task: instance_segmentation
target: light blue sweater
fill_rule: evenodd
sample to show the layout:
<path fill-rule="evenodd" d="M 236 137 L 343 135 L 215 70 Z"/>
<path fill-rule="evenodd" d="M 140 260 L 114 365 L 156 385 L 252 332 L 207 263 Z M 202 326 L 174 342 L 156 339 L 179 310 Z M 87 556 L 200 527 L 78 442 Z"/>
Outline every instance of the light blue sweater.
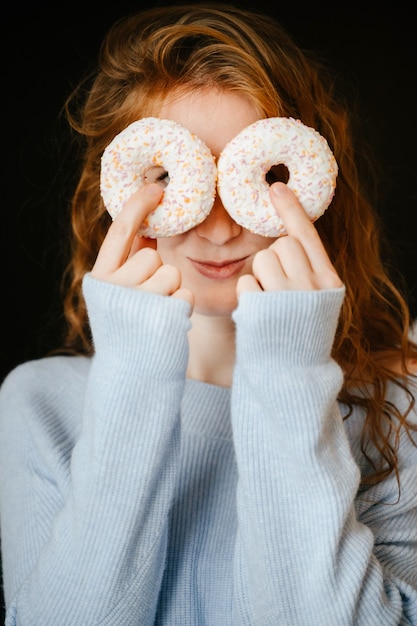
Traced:
<path fill-rule="evenodd" d="M 107 284 L 85 276 L 84 287 L 96 352 L 94 357 L 50 357 L 19 366 L 6 379 L 0 392 L 0 508 L 7 625 L 34 626 L 189 626 L 313 626 L 390 626 L 417 623 L 417 450 L 404 435 L 400 450 L 401 498 L 394 476 L 360 494 L 358 490 L 361 472 L 370 471 L 359 444 L 363 415 L 359 409 L 345 422 L 346 408 L 336 402 L 343 375 L 330 353 L 344 290 L 244 294 L 235 313 L 237 358 L 231 390 L 186 379 L 188 351 L 189 307 L 184 301 Z M 393 384 L 389 400 L 403 407 L 407 402 L 406 395 Z"/>

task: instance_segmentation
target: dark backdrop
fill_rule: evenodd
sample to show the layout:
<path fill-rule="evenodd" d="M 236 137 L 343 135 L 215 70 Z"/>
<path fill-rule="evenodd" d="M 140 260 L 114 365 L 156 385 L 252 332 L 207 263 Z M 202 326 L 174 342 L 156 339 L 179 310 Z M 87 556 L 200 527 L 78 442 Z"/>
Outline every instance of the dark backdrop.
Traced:
<path fill-rule="evenodd" d="M 60 319 L 60 299 L 59 284 L 65 261 L 65 246 L 63 234 L 67 218 L 67 205 L 73 182 L 75 154 L 59 111 L 66 96 L 95 57 L 100 40 L 110 24 L 125 13 L 157 3 L 118 1 L 106 7 L 101 3 L 55 3 L 54 7 L 44 3 L 10 6 L 2 11 L 1 63 L 2 103 L 3 107 L 1 135 L 1 298 L 2 305 L 1 378 L 13 367 L 23 361 L 41 356 L 59 341 Z M 413 16 L 403 2 L 385 5 L 364 2 L 302 3 L 276 3 L 276 10 L 267 2 L 257 1 L 253 5 L 279 18 L 300 45 L 317 51 L 337 72 L 353 105 L 360 113 L 361 131 L 380 166 L 380 210 L 392 249 L 390 258 L 398 285 L 407 292 L 413 317 L 417 317 L 417 228 L 415 224 L 417 173 L 414 87 L 416 80 L 417 49 Z M 251 2 L 240 2 L 242 6 L 251 6 Z"/>

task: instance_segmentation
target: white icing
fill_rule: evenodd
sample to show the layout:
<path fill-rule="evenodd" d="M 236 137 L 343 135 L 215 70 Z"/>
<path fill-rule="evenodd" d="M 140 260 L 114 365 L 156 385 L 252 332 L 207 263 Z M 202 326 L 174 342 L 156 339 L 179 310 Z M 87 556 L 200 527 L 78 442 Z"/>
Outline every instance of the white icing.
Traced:
<path fill-rule="evenodd" d="M 270 237 L 277 237 L 285 234 L 285 229 L 281 219 L 277 215 L 269 196 L 269 187 L 264 176 L 274 165 L 283 164 L 288 168 L 289 176 L 287 184 L 297 196 L 304 209 L 313 222 L 328 208 L 334 194 L 338 169 L 336 161 L 325 139 L 315 130 L 292 118 L 277 117 L 260 120 L 245 128 L 225 146 L 218 160 L 218 190 L 224 206 L 236 222 L 252 232 Z"/>
<path fill-rule="evenodd" d="M 148 215 L 139 232 L 144 236 L 153 238 L 170 236 L 182 233 L 194 227 L 205 219 L 213 206 L 216 189 L 216 168 L 213 156 L 203 141 L 181 125 L 171 120 L 149 117 L 134 122 L 117 135 L 106 148 L 102 156 L 100 186 L 101 194 L 107 210 L 114 220 L 132 194 L 144 184 L 146 175 L 153 168 L 161 167 L 169 173 L 169 181 L 160 204 Z"/>

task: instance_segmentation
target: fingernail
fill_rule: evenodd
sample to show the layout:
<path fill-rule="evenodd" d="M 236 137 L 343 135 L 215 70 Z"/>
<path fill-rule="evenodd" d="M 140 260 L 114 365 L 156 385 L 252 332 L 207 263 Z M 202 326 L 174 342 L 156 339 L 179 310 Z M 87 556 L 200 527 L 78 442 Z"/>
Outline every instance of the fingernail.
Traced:
<path fill-rule="evenodd" d="M 270 187 L 275 196 L 281 196 L 285 194 L 286 192 L 286 184 L 281 182 L 275 182 Z"/>
<path fill-rule="evenodd" d="M 145 186 L 145 192 L 147 195 L 156 196 L 160 196 L 162 192 L 162 190 L 161 186 L 156 183 L 150 183 L 146 185 Z"/>

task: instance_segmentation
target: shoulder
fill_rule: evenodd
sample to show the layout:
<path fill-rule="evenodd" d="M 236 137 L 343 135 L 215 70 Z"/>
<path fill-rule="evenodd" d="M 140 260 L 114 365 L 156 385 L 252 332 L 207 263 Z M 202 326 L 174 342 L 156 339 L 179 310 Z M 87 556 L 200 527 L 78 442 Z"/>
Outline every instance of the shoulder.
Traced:
<path fill-rule="evenodd" d="M 66 430 L 77 431 L 82 412 L 82 406 L 87 378 L 91 360 L 87 357 L 77 356 L 53 356 L 27 362 L 18 366 L 7 375 L 0 388 L 0 428 L 5 435 L 19 429 L 22 433 L 24 429 L 31 431 L 39 431 L 43 428 L 54 432 L 60 424 L 65 425 Z"/>
<path fill-rule="evenodd" d="M 20 398 L 33 394 L 38 396 L 50 392 L 58 393 L 63 387 L 67 389 L 71 386 L 79 386 L 84 384 L 90 365 L 90 358 L 79 356 L 51 356 L 27 362 L 17 366 L 6 376 L 0 387 L 0 396 L 2 397 L 18 390 Z"/>

